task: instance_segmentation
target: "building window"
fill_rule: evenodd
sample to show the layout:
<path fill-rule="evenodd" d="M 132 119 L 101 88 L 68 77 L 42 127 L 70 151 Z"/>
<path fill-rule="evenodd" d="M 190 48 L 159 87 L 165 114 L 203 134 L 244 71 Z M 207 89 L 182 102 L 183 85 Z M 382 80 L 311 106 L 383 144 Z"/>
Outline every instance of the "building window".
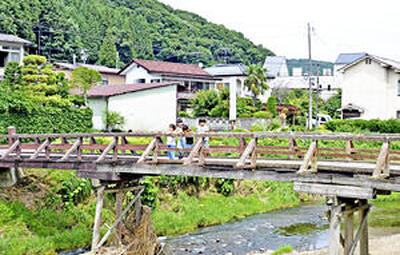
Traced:
<path fill-rule="evenodd" d="M 331 86 L 332 85 L 328 84 L 327 89 L 329 91 L 331 91 Z"/>
<path fill-rule="evenodd" d="M 230 85 L 229 83 L 224 83 L 224 87 L 225 89 L 229 89 Z"/>
<path fill-rule="evenodd" d="M 396 114 L 396 118 L 399 119 L 400 119 L 400 111 L 397 111 Z"/>
<path fill-rule="evenodd" d="M 152 78 L 151 83 L 159 83 L 162 81 L 159 79 L 153 79 Z"/>
<path fill-rule="evenodd" d="M 206 90 L 210 90 L 210 83 L 206 82 L 204 86 L 205 91 Z"/>
<path fill-rule="evenodd" d="M 371 64 L 372 62 L 372 60 L 368 58 L 369 59 L 366 59 L 365 63 L 367 64 Z"/>
<path fill-rule="evenodd" d="M 9 56 L 9 61 L 12 62 L 10 61 L 14 62 L 18 62 L 19 64 L 20 60 L 20 55 L 19 53 L 11 52 Z"/>
<path fill-rule="evenodd" d="M 146 82 L 145 79 L 139 79 L 138 78 L 137 83 L 145 83 Z"/>
<path fill-rule="evenodd" d="M 397 87 L 397 95 L 400 96 L 400 80 L 398 80 Z"/>
<path fill-rule="evenodd" d="M 108 85 L 109 84 L 108 80 L 106 76 L 102 76 L 102 85 Z"/>

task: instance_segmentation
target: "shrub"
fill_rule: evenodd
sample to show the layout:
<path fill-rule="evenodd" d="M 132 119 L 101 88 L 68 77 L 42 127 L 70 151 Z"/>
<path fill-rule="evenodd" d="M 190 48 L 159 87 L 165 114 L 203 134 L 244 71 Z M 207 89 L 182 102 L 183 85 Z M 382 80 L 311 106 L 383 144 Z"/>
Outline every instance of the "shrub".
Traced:
<path fill-rule="evenodd" d="M 267 110 L 271 113 L 273 117 L 276 117 L 278 113 L 277 112 L 277 101 L 275 97 L 274 96 L 270 96 L 267 101 Z"/>
<path fill-rule="evenodd" d="M 122 129 L 124 124 L 125 124 L 125 118 L 117 112 L 111 111 L 106 111 L 106 117 L 104 121 L 107 127 L 110 131 L 116 129 Z"/>
<path fill-rule="evenodd" d="M 187 112 L 183 111 L 179 111 L 178 114 L 179 117 L 190 117 L 190 116 Z"/>
<path fill-rule="evenodd" d="M 255 112 L 253 115 L 254 118 L 256 118 L 271 119 L 273 117 L 272 114 L 272 113 L 264 111 L 257 111 L 259 112 Z"/>
<path fill-rule="evenodd" d="M 400 133 L 400 120 L 395 119 L 383 120 L 374 119 L 372 120 L 348 119 L 344 120 L 336 120 L 328 122 L 324 124 L 327 129 L 334 132 L 362 132 L 383 133 Z"/>

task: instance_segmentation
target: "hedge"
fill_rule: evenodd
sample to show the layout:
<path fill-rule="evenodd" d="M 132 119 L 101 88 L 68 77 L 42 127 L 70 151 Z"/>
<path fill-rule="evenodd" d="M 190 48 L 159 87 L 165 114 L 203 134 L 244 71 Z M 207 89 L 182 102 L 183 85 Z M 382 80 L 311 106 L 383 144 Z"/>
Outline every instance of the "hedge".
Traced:
<path fill-rule="evenodd" d="M 344 120 L 338 120 L 330 121 L 324 124 L 327 129 L 334 132 L 359 132 L 386 133 L 400 133 L 400 120 L 395 119 L 383 120 L 375 119 L 371 120 L 349 119 Z"/>
<path fill-rule="evenodd" d="M 12 112 L 8 113 L 0 112 L 0 134 L 7 134 L 7 130 L 10 125 L 16 127 L 17 133 L 27 133 L 31 134 L 50 133 L 72 133 L 89 132 L 92 128 L 92 116 L 93 114 L 91 109 L 82 109 L 75 107 L 68 106 L 66 107 L 48 107 L 36 109 L 29 113 L 27 112 Z"/>

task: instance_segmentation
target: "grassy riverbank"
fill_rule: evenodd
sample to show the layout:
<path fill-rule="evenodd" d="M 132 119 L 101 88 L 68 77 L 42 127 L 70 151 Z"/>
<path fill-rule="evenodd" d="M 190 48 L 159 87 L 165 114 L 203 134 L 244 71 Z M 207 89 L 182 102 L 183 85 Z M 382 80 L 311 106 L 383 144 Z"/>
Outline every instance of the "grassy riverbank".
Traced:
<path fill-rule="evenodd" d="M 0 189 L 0 254 L 12 255 L 17 254 L 56 254 L 60 251 L 71 250 L 90 246 L 91 234 L 95 209 L 95 196 L 89 181 L 76 178 L 75 172 L 43 170 L 28 170 L 22 183 L 16 187 L 7 189 Z M 224 223 L 254 214 L 300 205 L 299 196 L 293 192 L 291 184 L 284 183 L 244 181 L 231 183 L 234 189 L 229 195 L 223 196 L 220 189 L 228 187 L 215 186 L 210 179 L 207 185 L 198 185 L 159 187 L 157 181 L 153 180 L 154 186 L 148 187 L 156 191 L 152 219 L 158 235 L 176 235 L 187 232 L 193 231 L 200 227 Z M 105 201 L 103 219 L 108 225 L 112 225 L 115 198 L 115 194 L 106 194 Z M 171 182 L 170 178 L 162 181 Z M 148 194 L 144 199 L 150 199 Z M 106 231 L 105 226 L 102 231 Z"/>

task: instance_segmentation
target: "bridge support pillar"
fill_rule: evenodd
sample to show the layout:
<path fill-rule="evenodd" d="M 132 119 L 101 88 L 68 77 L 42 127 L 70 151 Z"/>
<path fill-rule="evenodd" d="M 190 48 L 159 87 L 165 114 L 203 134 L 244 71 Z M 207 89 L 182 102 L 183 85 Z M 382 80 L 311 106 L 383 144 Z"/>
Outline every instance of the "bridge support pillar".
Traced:
<path fill-rule="evenodd" d="M 358 246 L 360 250 L 360 255 L 368 255 L 368 228 L 367 219 L 370 206 L 366 199 L 361 199 L 335 197 L 326 199 L 329 207 L 328 216 L 330 224 L 330 228 L 329 255 L 337 255 L 341 254 L 348 255 L 353 255 Z M 359 222 L 358 227 L 355 232 L 354 213 L 358 213 L 358 218 Z M 343 228 L 340 227 L 343 222 Z"/>

